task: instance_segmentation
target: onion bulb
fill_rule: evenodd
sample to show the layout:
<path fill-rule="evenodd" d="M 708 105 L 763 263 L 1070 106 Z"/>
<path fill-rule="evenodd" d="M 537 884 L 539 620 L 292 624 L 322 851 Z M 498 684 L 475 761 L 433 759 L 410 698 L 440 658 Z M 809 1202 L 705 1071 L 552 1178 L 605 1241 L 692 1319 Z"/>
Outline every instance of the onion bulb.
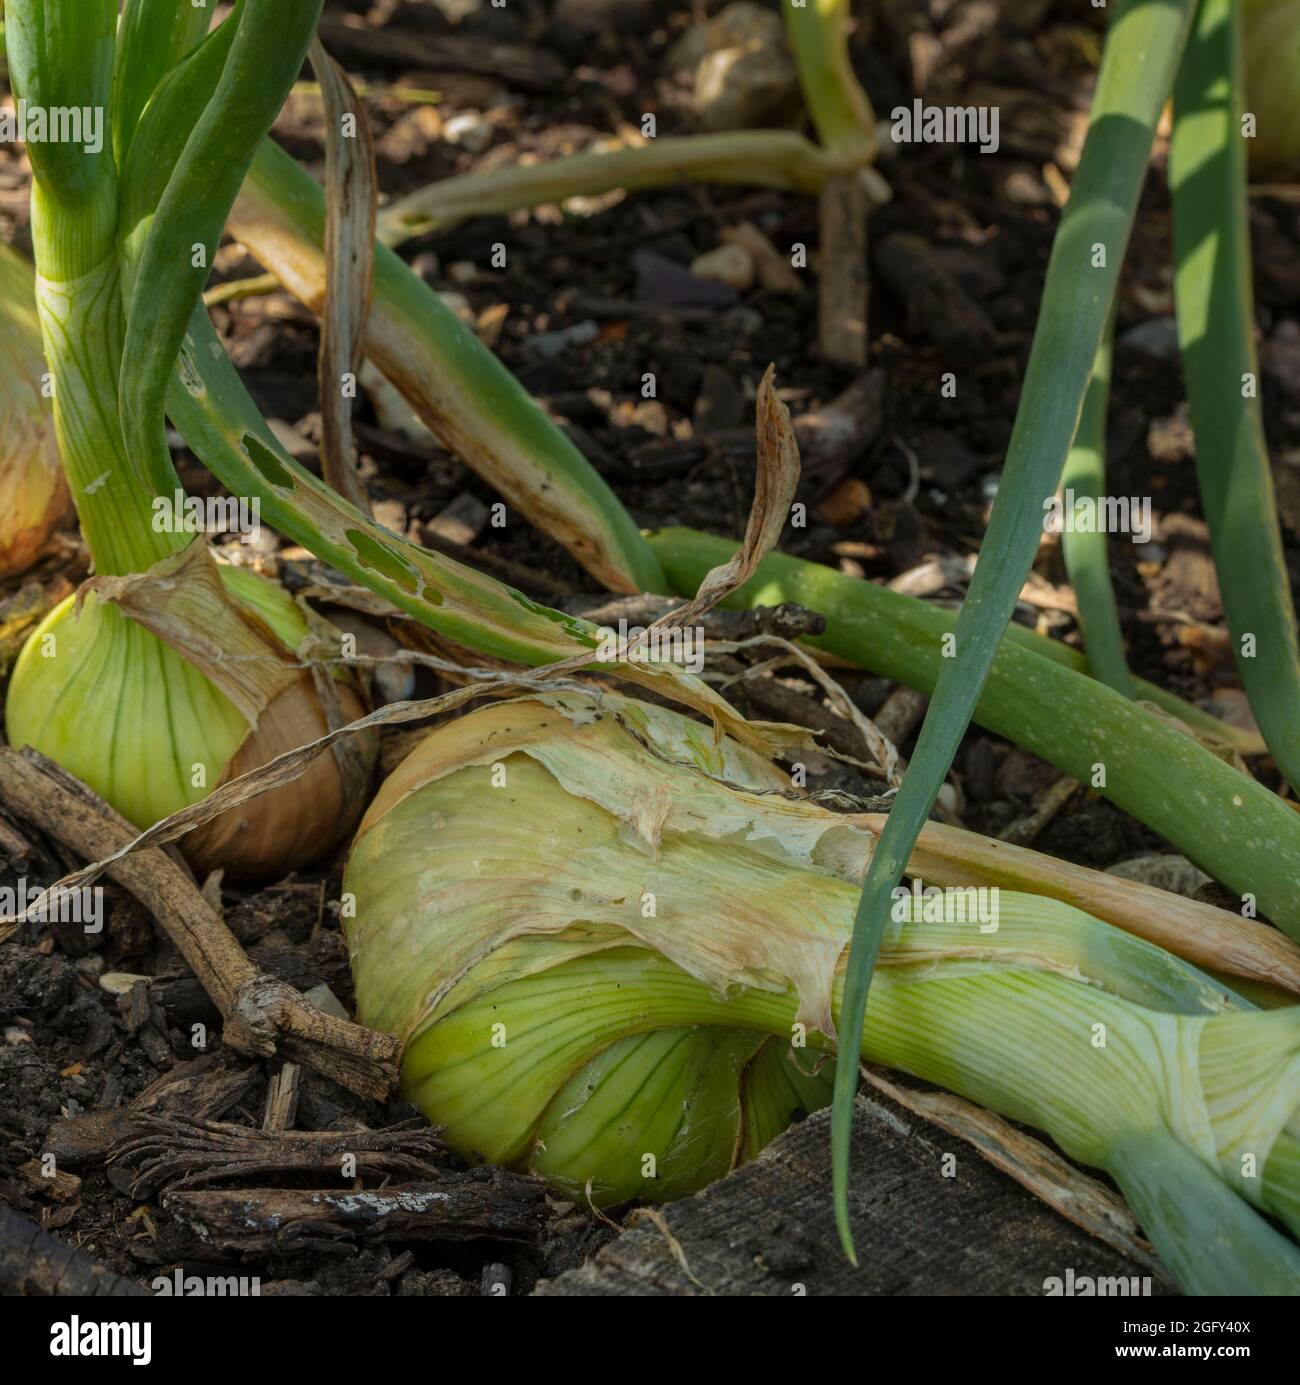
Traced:
<path fill-rule="evenodd" d="M 34 270 L 19 254 L 0 241 L 0 578 L 20 572 L 35 562 L 50 535 L 70 511 L 70 500 L 60 461 L 50 409 L 42 387 L 45 366 L 34 298 Z"/>
<path fill-rule="evenodd" d="M 1290 164 L 1300 157 L 1300 0 L 1246 0 L 1243 13 L 1245 54 L 1246 110 L 1256 117 L 1256 132 L 1249 145 L 1252 167 L 1267 170 Z"/>
<path fill-rule="evenodd" d="M 327 733 L 331 726 L 309 673 L 294 667 L 293 654 L 309 631 L 304 615 L 281 588 L 245 569 L 208 564 L 229 601 L 222 612 L 188 560 L 189 572 L 164 595 L 147 587 L 137 603 L 193 655 L 187 659 L 141 622 L 91 590 L 58 605 L 31 634 L 14 667 L 6 710 L 7 737 L 15 746 L 32 745 L 80 778 L 140 829 L 206 797 L 215 786 Z M 365 801 L 333 754 L 324 754 L 296 781 L 223 814 L 181 838 L 182 849 L 198 873 L 221 867 L 231 881 L 271 880 L 320 858 L 353 828 Z M 246 623 L 252 639 L 275 645 L 274 682 L 262 707 L 221 689 L 242 666 L 230 656 L 242 646 L 219 627 L 223 619 Z M 365 710 L 351 682 L 335 680 L 339 716 L 348 721 Z M 363 746 L 363 773 L 373 764 L 373 744 Z"/>
<path fill-rule="evenodd" d="M 783 774 L 756 754 L 671 711 L 610 694 L 557 693 L 495 704 L 436 729 L 392 772 L 362 822 L 346 868 L 344 910 L 360 1021 L 403 1039 L 402 1089 L 464 1157 L 535 1171 L 569 1196 L 598 1204 L 679 1195 L 704 1185 L 828 1094 L 815 1055 L 833 1049 L 846 945 L 873 838 L 862 823 L 793 795 Z M 1185 1284 L 1300 1290 L 1300 1250 L 1247 1205 L 1252 1203 L 1300 1232 L 1300 1009 L 1261 1012 L 1173 955 L 1053 899 L 1000 891 L 991 930 L 951 891 L 934 907 L 900 895 L 887 929 L 858 1054 L 942 1085 L 1050 1134 L 1072 1157 L 1112 1172 L 1167 1262 Z M 1196 1218 L 1218 1238 L 1212 1258 L 1189 1241 Z M 1259 1177 L 1243 1178 L 1241 1151 L 1250 1148 Z"/>

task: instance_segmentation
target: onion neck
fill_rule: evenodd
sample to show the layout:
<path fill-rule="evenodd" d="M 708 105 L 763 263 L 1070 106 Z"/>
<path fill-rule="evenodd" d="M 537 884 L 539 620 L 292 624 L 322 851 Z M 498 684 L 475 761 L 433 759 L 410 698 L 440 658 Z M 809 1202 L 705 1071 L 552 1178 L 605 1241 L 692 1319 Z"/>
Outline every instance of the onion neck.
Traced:
<path fill-rule="evenodd" d="M 64 469 L 96 572 L 117 575 L 144 570 L 185 545 L 190 535 L 155 528 L 155 492 L 138 480 L 127 456 L 119 416 L 118 375 L 125 324 L 120 282 L 120 262 L 112 228 L 95 205 L 62 206 L 38 195 L 33 197 L 33 229 L 37 263 L 37 300 L 48 367 L 53 387 L 53 413 Z"/>

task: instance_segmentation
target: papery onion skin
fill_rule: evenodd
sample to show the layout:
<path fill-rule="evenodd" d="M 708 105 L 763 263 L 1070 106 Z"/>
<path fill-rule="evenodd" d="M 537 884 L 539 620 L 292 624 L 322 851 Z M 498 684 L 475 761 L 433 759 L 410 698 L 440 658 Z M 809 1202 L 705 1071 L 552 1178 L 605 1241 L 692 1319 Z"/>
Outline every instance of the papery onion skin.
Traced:
<path fill-rule="evenodd" d="M 49 401 L 41 392 L 45 365 L 34 299 L 34 270 L 19 254 L 0 241 L 0 578 L 22 572 L 36 561 L 52 533 L 70 514 L 70 496 L 62 469 Z"/>
<path fill-rule="evenodd" d="M 67 599 L 46 616 L 26 642 L 13 669 L 6 708 L 6 736 L 14 746 L 31 745 L 79 777 L 139 829 L 205 798 L 217 784 L 326 733 L 329 728 L 308 673 L 261 713 L 256 729 L 203 673 L 151 633 L 90 592 L 77 613 L 75 596 Z M 271 880 L 320 859 L 354 827 L 365 801 L 346 794 L 334 756 L 325 753 L 295 782 L 256 798 L 188 834 L 179 845 L 199 873 L 222 867 L 232 884 Z M 257 613 L 287 648 L 294 649 L 308 630 L 293 600 L 274 584 L 246 570 L 222 566 L 221 575 L 230 593 Z M 363 704 L 349 682 L 337 682 L 341 716 L 350 721 L 364 712 Z M 374 745 L 363 747 L 373 763 Z"/>

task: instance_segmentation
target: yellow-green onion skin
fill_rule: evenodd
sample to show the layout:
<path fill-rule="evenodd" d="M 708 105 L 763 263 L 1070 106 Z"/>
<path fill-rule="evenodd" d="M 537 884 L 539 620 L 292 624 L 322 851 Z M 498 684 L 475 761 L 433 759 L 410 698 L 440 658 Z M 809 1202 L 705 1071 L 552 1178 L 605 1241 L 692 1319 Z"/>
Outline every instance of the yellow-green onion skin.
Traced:
<path fill-rule="evenodd" d="M 148 631 L 91 593 L 77 612 L 75 596 L 65 599 L 46 616 L 26 642 L 15 665 L 6 706 L 6 734 L 11 745 L 31 745 L 79 777 L 137 827 L 145 827 L 204 798 L 217 783 L 250 729 L 244 715 L 194 666 Z M 220 570 L 229 591 L 258 612 L 290 650 L 308 633 L 304 619 L 287 593 L 253 573 L 224 565 Z"/>
<path fill-rule="evenodd" d="M 1246 112 L 1255 118 L 1255 132 L 1248 145 L 1252 170 L 1266 173 L 1300 160 L 1300 0 L 1244 0 Z"/>
<path fill-rule="evenodd" d="M 392 774 L 363 823 L 346 870 L 344 908 L 361 1021 L 404 1038 L 403 1090 L 465 1157 L 538 1171 L 568 1195 L 601 1203 L 677 1196 L 706 1184 L 827 1093 L 814 1056 L 832 1046 L 857 887 L 871 844 L 852 819 L 778 793 L 774 770 L 673 713 L 607 695 L 598 709 L 569 694 L 495 705 L 438 729 Z M 1188 1287 L 1235 1285 L 1242 1292 L 1300 1292 L 1300 1252 L 1247 1205 L 1253 1204 L 1297 1228 L 1294 1147 L 1300 1128 L 1300 1007 L 1263 1014 L 1172 955 L 1055 901 L 1003 891 L 990 929 L 954 895 L 937 912 L 903 904 L 887 933 L 860 1054 L 936 1082 L 1050 1134 L 1073 1158 L 1114 1171 L 1146 1209 L 1147 1229 Z M 1215 1203 L 1219 1260 L 1197 1269 L 1180 1222 L 1159 1198 L 1162 1141 L 1176 1145 L 1181 1194 Z"/>

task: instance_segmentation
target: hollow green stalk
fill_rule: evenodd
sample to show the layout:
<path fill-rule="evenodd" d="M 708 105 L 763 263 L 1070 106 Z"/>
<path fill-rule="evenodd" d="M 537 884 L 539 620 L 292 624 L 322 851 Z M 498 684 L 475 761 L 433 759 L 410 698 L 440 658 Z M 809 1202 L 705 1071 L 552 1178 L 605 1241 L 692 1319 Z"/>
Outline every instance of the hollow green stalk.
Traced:
<path fill-rule="evenodd" d="M 782 4 L 788 36 L 799 68 L 802 91 L 821 144 L 826 150 L 841 157 L 857 155 L 865 161 L 875 155 L 875 119 L 869 100 L 854 75 L 847 46 L 847 27 L 850 16 L 849 0 L 810 0 L 799 6 L 786 2 Z"/>
<path fill-rule="evenodd" d="M 380 246 L 376 252 L 373 301 L 364 344 L 365 353 L 403 393 L 442 442 L 494 486 L 533 523 L 568 548 L 589 571 L 612 590 L 656 590 L 663 577 L 635 525 L 611 489 L 491 352 L 394 253 Z M 324 301 L 324 197 L 316 181 L 281 149 L 268 141 L 258 150 L 230 221 L 230 230 L 298 296 L 318 312 Z"/>
<path fill-rule="evenodd" d="M 195 48 L 207 32 L 212 19 L 212 11 L 207 5 L 177 5 L 174 0 L 129 0 L 124 7 L 118 29 L 114 71 L 112 123 L 114 157 L 119 168 L 125 164 L 126 154 L 145 106 L 165 76 Z"/>
<path fill-rule="evenodd" d="M 690 181 L 764 187 L 811 195 L 817 194 L 828 179 L 860 169 L 873 148 L 868 141 L 843 151 L 820 147 L 792 130 L 743 130 L 717 134 L 659 137 L 635 147 L 582 153 L 527 166 L 511 166 L 467 173 L 439 181 L 397 200 L 380 217 L 380 238 L 392 248 L 415 236 L 446 229 L 469 217 L 495 215 L 578 197 L 591 197 L 619 189 L 633 191 Z"/>
<path fill-rule="evenodd" d="M 1248 142 L 1241 128 L 1244 95 L 1240 6 L 1229 0 L 1204 0 L 1177 82 L 1169 168 L 1174 214 L 1175 288 L 1179 333 L 1196 446 L 1197 473 L 1237 667 L 1259 726 L 1279 768 L 1293 786 L 1300 784 L 1300 646 L 1259 399 L 1259 368 L 1256 354 L 1247 187 Z"/>
<path fill-rule="evenodd" d="M 132 463 L 142 477 L 161 491 L 171 482 L 172 470 L 165 437 L 164 401 L 180 347 L 207 278 L 232 205 L 253 155 L 287 98 L 319 19 L 322 0 L 245 0 L 215 90 L 195 122 L 152 215 L 133 281 L 121 370 L 120 396 L 123 430 Z"/>
<path fill-rule="evenodd" d="M 1300 818 L 1274 794 L 1209 751 L 1167 717 L 1156 714 L 1054 659 L 1041 657 L 1017 637 L 1003 637 L 974 710 L 976 722 L 1034 752 L 1101 793 L 1166 838 L 1218 880 L 1255 901 L 1259 910 L 1300 940 L 1300 912 L 1292 887 L 1300 867 Z M 755 577 L 728 600 L 739 607 L 795 602 L 825 614 L 828 629 L 808 643 L 929 694 L 937 686 L 945 668 L 944 646 L 957 626 L 953 614 L 817 564 L 775 553 L 764 559 Z M 676 591 L 693 593 L 704 572 L 735 550 L 732 542 L 673 528 L 649 537 Z"/>
<path fill-rule="evenodd" d="M 1080 625 L 1091 675 L 1130 699 L 1138 694 L 1128 667 L 1110 570 L 1108 536 L 1100 523 L 1077 524 L 1069 506 L 1095 507 L 1105 494 L 1106 438 L 1115 317 L 1113 308 L 1094 364 L 1077 431 L 1063 470 L 1061 485 L 1066 497 L 1061 545 L 1066 570 L 1077 597 Z"/>

